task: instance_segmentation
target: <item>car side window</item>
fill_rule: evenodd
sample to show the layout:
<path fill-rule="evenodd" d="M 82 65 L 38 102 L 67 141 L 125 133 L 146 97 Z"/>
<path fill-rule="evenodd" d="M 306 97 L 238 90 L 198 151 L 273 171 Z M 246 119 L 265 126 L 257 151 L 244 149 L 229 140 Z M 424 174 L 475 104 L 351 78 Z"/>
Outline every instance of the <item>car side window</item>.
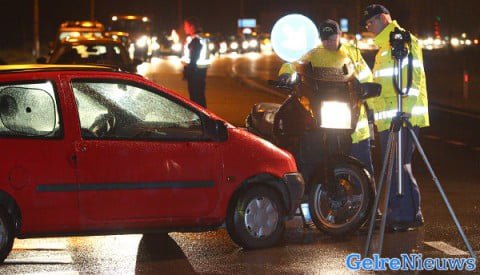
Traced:
<path fill-rule="evenodd" d="M 153 92 L 143 88 L 124 83 L 101 82 L 80 80 L 73 80 L 72 86 L 77 103 L 81 127 L 82 137 L 88 139 L 117 139 L 140 140 L 193 140 L 205 137 L 200 116 L 192 110 L 161 94 Z"/>
<path fill-rule="evenodd" d="M 27 137 L 40 137 L 51 138 L 61 136 L 61 129 L 60 118 L 53 84 L 48 81 L 41 83 L 28 83 L 0 85 L 0 136 Z"/>

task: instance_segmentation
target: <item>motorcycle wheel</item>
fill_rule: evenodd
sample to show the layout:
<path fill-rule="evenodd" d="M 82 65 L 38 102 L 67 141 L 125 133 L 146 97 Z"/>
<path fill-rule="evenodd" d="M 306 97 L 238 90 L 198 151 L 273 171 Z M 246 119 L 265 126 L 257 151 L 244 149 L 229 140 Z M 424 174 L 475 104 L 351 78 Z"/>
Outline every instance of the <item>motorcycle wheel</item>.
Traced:
<path fill-rule="evenodd" d="M 317 180 L 311 187 L 309 198 L 309 209 L 312 220 L 318 229 L 332 236 L 341 236 L 349 234 L 355 231 L 363 225 L 366 221 L 373 205 L 374 193 L 370 178 L 360 164 L 356 164 L 344 162 L 339 162 L 333 165 L 336 184 L 334 194 L 329 194 L 321 183 L 321 179 Z"/>

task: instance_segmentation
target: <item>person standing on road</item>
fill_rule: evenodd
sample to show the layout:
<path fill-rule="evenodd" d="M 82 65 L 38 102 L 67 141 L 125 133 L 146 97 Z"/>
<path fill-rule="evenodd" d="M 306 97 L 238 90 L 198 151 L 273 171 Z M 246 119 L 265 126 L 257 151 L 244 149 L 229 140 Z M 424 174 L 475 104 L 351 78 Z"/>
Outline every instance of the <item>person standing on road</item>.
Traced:
<path fill-rule="evenodd" d="M 313 49 L 301 58 L 300 62 L 311 62 L 314 67 L 323 61 L 328 58 L 338 59 L 347 57 L 353 64 L 355 69 L 354 72 L 355 77 L 361 82 L 371 82 L 373 77 L 370 69 L 360 53 L 359 49 L 348 44 L 340 44 L 341 32 L 338 24 L 335 20 L 328 19 L 320 24 L 320 37 L 322 42 L 322 46 Z M 360 116 L 355 131 L 351 134 L 352 144 L 351 155 L 359 160 L 367 169 L 373 177 L 373 167 L 371 155 L 370 140 L 370 131 L 365 106 L 361 105 Z M 295 71 L 295 63 L 284 63 L 279 72 L 279 80 L 283 82 L 288 82 Z"/>
<path fill-rule="evenodd" d="M 375 59 L 375 64 L 373 70 L 373 81 L 382 85 L 382 91 L 381 96 L 370 100 L 369 104 L 373 108 L 376 126 L 380 136 L 383 160 L 385 158 L 387 145 L 392 118 L 396 116 L 398 110 L 397 105 L 397 95 L 393 81 L 395 70 L 394 62 L 391 52 L 391 47 L 389 42 L 390 34 L 396 27 L 402 30 L 397 22 L 391 19 L 389 11 L 382 5 L 374 4 L 368 6 L 364 12 L 361 24 L 370 32 L 376 35 L 374 40 L 379 49 Z M 398 185 L 396 171 L 392 176 L 392 187 L 389 196 L 389 206 L 387 218 L 387 226 L 393 230 L 405 230 L 423 225 L 424 221 L 420 205 L 420 191 L 412 172 L 411 163 L 412 156 L 415 148 L 413 142 L 406 129 L 403 130 L 402 145 L 405 150 L 401 152 L 404 163 L 403 171 L 404 187 L 404 192 L 402 196 L 397 195 Z M 411 34 L 411 42 L 408 46 L 413 59 L 404 63 L 403 72 L 404 79 L 403 83 L 407 83 L 408 67 L 412 70 L 412 83 L 408 93 L 403 99 L 403 112 L 411 114 L 410 121 L 417 136 L 420 128 L 429 126 L 428 102 L 426 86 L 426 79 L 423 64 L 422 50 L 416 37 Z"/>
<path fill-rule="evenodd" d="M 184 45 L 184 51 L 182 61 L 184 64 L 184 79 L 187 80 L 189 96 L 191 100 L 204 107 L 206 107 L 206 100 L 205 93 L 207 69 L 210 64 L 208 48 L 208 42 L 200 34 L 201 30 L 198 18 L 194 17 L 190 17 L 184 20 L 184 30 L 187 37 L 186 37 Z"/>

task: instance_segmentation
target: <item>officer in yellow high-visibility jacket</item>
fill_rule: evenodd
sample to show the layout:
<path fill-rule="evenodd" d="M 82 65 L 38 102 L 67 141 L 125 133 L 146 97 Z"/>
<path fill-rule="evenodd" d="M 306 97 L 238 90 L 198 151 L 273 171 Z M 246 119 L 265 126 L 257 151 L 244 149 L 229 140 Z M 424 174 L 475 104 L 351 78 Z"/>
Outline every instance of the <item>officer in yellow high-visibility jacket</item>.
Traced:
<path fill-rule="evenodd" d="M 361 24 L 377 36 L 374 40 L 379 49 L 375 59 L 375 64 L 373 69 L 374 81 L 382 85 L 382 91 L 381 96 L 368 101 L 375 113 L 375 123 L 380 134 L 383 156 L 385 156 L 386 145 L 388 141 L 389 130 L 392 119 L 397 114 L 397 95 L 392 78 L 395 72 L 394 60 L 391 54 L 391 47 L 389 42 L 390 34 L 396 27 L 400 28 L 397 22 L 392 20 L 389 12 L 383 5 L 369 5 L 365 10 Z M 387 225 L 394 230 L 403 230 L 423 225 L 423 217 L 420 206 L 420 193 L 411 168 L 411 161 L 414 150 L 414 144 L 406 129 L 401 132 L 405 135 L 402 139 L 405 150 L 402 154 L 404 162 L 404 196 L 397 196 L 398 183 L 396 174 L 392 178 L 392 187 L 389 199 L 389 211 L 387 217 Z M 424 71 L 422 51 L 417 39 L 412 34 L 409 49 L 413 56 L 413 60 L 410 64 L 407 57 L 403 62 L 403 82 L 406 86 L 409 65 L 413 71 L 412 83 L 407 96 L 403 96 L 403 112 L 411 114 L 410 121 L 417 135 L 420 128 L 429 126 L 428 104 L 425 73 Z M 406 87 L 402 87 L 405 92 Z"/>
<path fill-rule="evenodd" d="M 310 61 L 314 67 L 319 67 L 328 64 L 343 66 L 344 62 L 344 58 L 349 63 L 353 63 L 354 67 L 354 76 L 361 82 L 372 82 L 372 73 L 362 56 L 358 48 L 348 44 L 340 44 L 341 32 L 339 28 L 338 23 L 333 20 L 328 19 L 320 24 L 319 29 L 322 46 L 313 49 L 303 56 L 300 60 L 300 62 Z M 351 155 L 362 162 L 373 177 L 373 169 L 370 146 L 370 134 L 369 125 L 365 108 L 362 104 L 358 122 L 355 130 L 351 137 L 352 143 Z M 288 81 L 295 71 L 296 62 L 292 63 L 284 63 L 279 72 L 279 77 L 280 81 Z"/>

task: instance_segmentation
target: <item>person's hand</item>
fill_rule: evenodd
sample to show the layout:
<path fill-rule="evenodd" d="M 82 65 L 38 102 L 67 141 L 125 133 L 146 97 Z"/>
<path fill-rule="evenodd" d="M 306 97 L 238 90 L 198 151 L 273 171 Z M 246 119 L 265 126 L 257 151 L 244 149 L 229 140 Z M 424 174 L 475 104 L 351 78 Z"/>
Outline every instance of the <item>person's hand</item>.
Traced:
<path fill-rule="evenodd" d="M 278 76 L 278 81 L 280 84 L 285 86 L 290 85 L 292 81 L 291 80 L 291 74 L 285 73 Z"/>

